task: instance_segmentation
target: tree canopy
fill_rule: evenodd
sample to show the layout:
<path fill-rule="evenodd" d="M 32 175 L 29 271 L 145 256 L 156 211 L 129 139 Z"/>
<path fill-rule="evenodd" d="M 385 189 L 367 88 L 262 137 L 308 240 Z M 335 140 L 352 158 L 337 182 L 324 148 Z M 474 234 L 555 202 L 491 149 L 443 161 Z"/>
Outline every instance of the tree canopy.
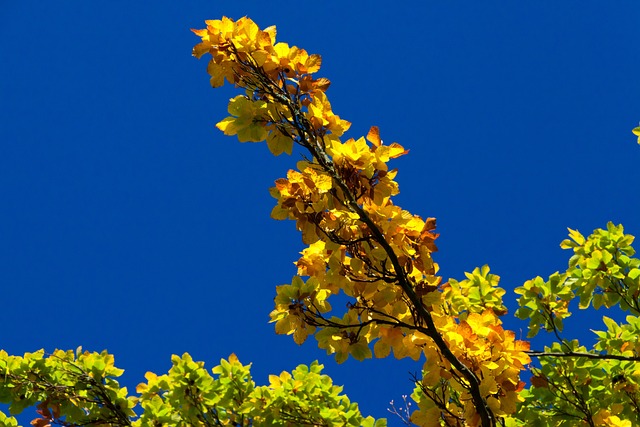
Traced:
<path fill-rule="evenodd" d="M 213 88 L 229 83 L 245 91 L 228 102 L 229 116 L 217 124 L 218 129 L 242 142 L 265 142 L 273 155 L 300 153 L 303 159 L 269 190 L 276 202 L 271 214 L 275 220 L 293 219 L 306 246 L 296 264 L 297 274 L 291 281 L 276 288 L 275 306 L 271 314 L 276 333 L 291 335 L 299 345 L 311 337 L 341 364 L 351 358 L 410 358 L 422 364 L 421 374 L 415 377 L 412 397 L 418 408 L 401 420 L 421 426 L 601 426 L 630 426 L 640 422 L 640 341 L 640 259 L 634 257 L 633 238 L 612 222 L 586 236 L 573 229 L 560 247 L 573 252 L 566 271 L 530 280 L 514 291 L 519 295 L 516 317 L 528 322 L 528 339 L 544 330 L 553 341 L 542 350 L 531 349 L 530 344 L 502 326 L 508 311 L 498 277 L 485 265 L 465 274 L 464 280 L 441 277 L 433 256 L 437 249 L 436 219 L 412 214 L 393 203 L 400 190 L 389 162 L 409 152 L 398 143 L 385 144 L 376 125 L 360 138 L 343 138 L 351 123 L 333 113 L 327 94 L 330 80 L 314 75 L 321 69 L 321 56 L 276 40 L 276 27 L 261 29 L 249 18 L 206 21 L 207 28 L 193 31 L 202 40 L 192 50 L 195 57 L 211 56 L 207 68 Z M 116 381 L 123 371 L 114 366 L 114 355 L 80 350 L 46 353 L 42 350 L 16 357 L 0 351 L 0 402 L 9 403 L 12 415 L 36 405 L 39 416 L 32 425 L 131 425 L 138 426 L 185 425 L 348 425 L 383 426 L 387 422 L 363 416 L 316 362 L 269 378 L 269 385 L 256 386 L 248 368 L 231 355 L 208 373 L 202 362 L 195 362 L 188 354 L 172 357 L 172 369 L 165 375 L 148 374 L 133 396 Z M 563 335 L 564 323 L 574 309 L 616 310 L 627 315 L 622 321 L 604 316 L 605 330 L 595 331 L 596 343 L 588 347 Z M 0 415 L 0 426 L 18 425 L 15 418 Z"/>

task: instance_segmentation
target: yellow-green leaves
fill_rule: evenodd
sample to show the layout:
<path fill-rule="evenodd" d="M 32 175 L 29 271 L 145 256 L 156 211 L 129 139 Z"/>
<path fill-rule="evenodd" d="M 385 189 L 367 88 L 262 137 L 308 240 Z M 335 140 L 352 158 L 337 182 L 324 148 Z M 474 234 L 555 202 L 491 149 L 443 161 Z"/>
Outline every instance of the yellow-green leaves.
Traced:
<path fill-rule="evenodd" d="M 637 409 L 633 404 L 638 398 L 638 371 L 635 363 L 596 357 L 598 353 L 588 351 L 575 340 L 556 343 L 544 349 L 546 356 L 540 358 L 540 368 L 533 369 L 532 388 L 523 390 L 522 396 L 525 400 L 517 415 L 522 420 L 527 420 L 527 425 L 554 426 L 584 425 L 609 426 L 637 425 L 638 419 Z M 585 353 L 592 357 L 579 357 Z"/>
<path fill-rule="evenodd" d="M 620 225 L 616 226 L 612 223 L 608 223 L 607 229 L 596 229 L 588 239 L 582 241 L 578 240 L 575 245 L 565 247 L 571 247 L 574 253 L 570 260 L 567 273 L 572 279 L 572 288 L 580 299 L 580 308 L 587 308 L 591 303 L 595 309 L 603 307 L 609 308 L 618 304 L 622 310 L 629 310 L 636 315 L 640 315 L 640 304 L 638 300 L 638 294 L 640 290 L 640 272 L 635 271 L 640 268 L 640 260 L 632 257 L 636 252 L 631 245 L 634 240 L 633 236 L 624 234 L 624 228 Z"/>
<path fill-rule="evenodd" d="M 476 409 L 503 414 L 514 412 L 520 371 L 523 367 L 525 345 L 514 339 L 514 334 L 503 329 L 497 317 L 506 313 L 497 276 L 490 274 L 487 266 L 473 271 L 465 281 L 442 285 L 432 253 L 436 251 L 435 218 L 424 219 L 394 205 L 392 199 L 399 191 L 395 181 L 396 171 L 388 168 L 388 161 L 408 153 L 399 143 L 384 145 L 377 127 L 372 127 L 366 137 L 340 140 L 351 124 L 335 114 L 325 92 L 329 84 L 328 80 L 310 76 L 320 67 L 320 58 L 294 46 L 275 42 L 275 32 L 268 37 L 246 20 L 235 22 L 223 19 L 209 24 L 207 29 L 195 32 L 203 41 L 193 50 L 196 56 L 208 50 L 214 63 L 209 70 L 215 86 L 228 80 L 245 89 L 246 96 L 232 99 L 229 108 L 231 116 L 217 125 L 228 135 L 237 135 L 241 142 L 265 140 L 272 154 L 291 153 L 293 142 L 306 149 L 312 156 L 276 182 L 270 193 L 278 202 L 271 214 L 274 219 L 293 219 L 307 246 L 297 263 L 298 273 L 291 283 L 277 287 L 276 305 L 271 315 L 277 333 L 290 334 L 299 345 L 314 334 L 320 346 L 342 363 L 350 356 L 357 360 L 394 353 L 395 357 L 428 358 L 430 364 L 426 377 L 435 378 L 444 371 L 454 376 L 442 392 L 453 393 L 466 403 L 438 402 L 439 412 L 459 411 L 470 425 L 477 425 L 483 416 Z M 346 308 L 333 308 L 328 301 L 339 293 L 349 299 Z"/>
<path fill-rule="evenodd" d="M 145 376 L 146 381 L 137 386 L 138 397 L 129 396 L 126 388 L 120 388 L 114 378 L 123 372 L 113 366 L 113 356 L 106 352 L 94 353 L 56 350 L 51 356 L 42 351 L 26 354 L 22 357 L 8 355 L 0 350 L 0 403 L 9 403 L 11 412 L 15 414 L 30 406 L 37 406 L 38 417 L 30 423 L 37 427 L 53 425 L 110 425 L 200 427 L 215 425 L 259 426 L 322 425 L 385 426 L 385 422 L 363 417 L 355 403 L 351 403 L 340 387 L 334 386 L 330 378 L 322 373 L 322 366 L 315 362 L 309 367 L 300 364 L 292 373 L 284 372 L 277 376 L 272 376 L 269 386 L 256 386 L 250 374 L 250 365 L 243 365 L 233 353 L 208 372 L 203 363 L 194 361 L 188 353 L 171 358 L 172 366 L 167 374 L 159 375 L 149 372 Z M 0 427 L 17 427 L 16 419 L 0 412 Z"/>
<path fill-rule="evenodd" d="M 506 291 L 498 286 L 500 277 L 489 273 L 490 268 L 486 265 L 481 268 L 477 268 L 471 273 L 465 273 L 467 279 L 459 282 L 451 278 L 448 283 L 443 286 L 443 296 L 449 306 L 449 310 L 453 313 L 458 313 L 463 320 L 470 313 L 479 313 L 490 307 L 497 315 L 503 315 L 508 311 L 501 300 Z"/>
<path fill-rule="evenodd" d="M 535 337 L 541 328 L 550 331 L 556 330 L 560 332 L 563 330 L 563 319 L 570 316 L 568 309 L 569 302 L 575 297 L 566 274 L 555 273 L 550 276 L 548 281 L 544 281 L 541 277 L 537 277 L 524 283 L 523 286 L 515 289 L 516 294 L 521 295 L 518 301 L 519 307 L 516 311 L 515 316 L 521 319 L 529 319 L 529 331 L 526 337 L 530 338 Z"/>
<path fill-rule="evenodd" d="M 569 230 L 569 239 L 562 241 L 561 247 L 574 251 L 566 272 L 552 274 L 547 282 L 539 277 L 529 281 L 515 291 L 521 295 L 516 316 L 530 320 L 529 336 L 534 336 L 540 328 L 553 332 L 557 342 L 546 348 L 539 356 L 540 368 L 533 369 L 532 388 L 523 390 L 522 396 L 525 400 L 517 415 L 519 419 L 530 421 L 532 425 L 551 426 L 567 425 L 572 420 L 585 420 L 583 425 L 622 426 L 638 425 L 640 415 L 634 402 L 640 401 L 640 363 L 637 359 L 640 355 L 640 308 L 638 296 L 640 292 L 639 276 L 640 260 L 634 257 L 633 236 L 625 234 L 622 226 L 608 223 L 606 229 L 597 229 L 586 238 L 576 230 Z M 607 330 L 594 332 L 597 338 L 596 344 L 590 350 L 575 341 L 562 338 L 563 320 L 570 315 L 569 304 L 575 297 L 579 298 L 579 309 L 619 308 L 630 313 L 622 323 L 607 316 L 602 317 Z"/>
<path fill-rule="evenodd" d="M 284 135 L 278 131 L 273 131 L 269 133 L 267 139 L 267 143 L 268 147 L 272 154 L 277 156 L 283 153 L 291 154 L 293 146 L 293 140 L 289 135 Z"/>
<path fill-rule="evenodd" d="M 638 137 L 638 144 L 640 144 L 640 126 L 635 128 L 634 128 L 632 132 Z"/>
<path fill-rule="evenodd" d="M 300 425 L 360 425 L 365 422 L 375 424 L 375 419 L 362 417 L 357 405 L 350 402 L 346 395 L 341 394 L 342 388 L 334 385 L 329 377 L 321 373 L 323 366 L 315 362 L 308 367 L 300 364 L 293 372 L 282 372 L 279 376 L 271 375 L 267 386 L 257 386 L 250 375 L 250 365 L 243 365 L 234 354 L 223 360 L 208 373 L 202 362 L 194 362 L 186 352 L 182 357 L 172 356 L 173 366 L 168 374 L 159 377 L 149 372 L 146 376 L 148 382 L 138 386 L 144 413 L 133 425 L 143 427 L 158 422 L 179 426 L 236 425 L 249 425 L 258 427 Z"/>
<path fill-rule="evenodd" d="M 0 412 L 0 427 L 18 427 L 18 423 L 16 418 L 7 415 L 1 411 Z"/>
<path fill-rule="evenodd" d="M 127 389 L 120 387 L 116 379 L 124 371 L 114 367 L 113 356 L 104 351 L 100 353 L 84 352 L 79 348 L 76 352 L 57 350 L 52 355 L 46 355 L 43 350 L 18 356 L 11 356 L 0 350 L 0 402 L 10 404 L 10 414 L 20 414 L 25 408 L 37 405 L 40 417 L 33 421 L 34 425 L 60 424 L 61 420 L 80 425 L 104 422 L 115 419 L 125 420 L 134 415 L 135 398 L 128 396 Z"/>
<path fill-rule="evenodd" d="M 261 399 L 253 399 L 256 412 L 260 411 L 263 418 L 260 425 L 327 425 L 384 427 L 387 423 L 383 420 L 375 420 L 371 417 L 363 418 L 356 403 L 351 403 L 346 395 L 341 395 L 342 387 L 333 385 L 331 378 L 322 373 L 323 366 L 314 361 L 310 366 L 300 365 L 290 373 L 284 371 L 278 376 L 272 374 L 269 378 L 270 385 L 259 387 L 253 395 Z"/>
<path fill-rule="evenodd" d="M 561 242 L 560 247 L 563 249 L 567 249 L 577 247 L 584 244 L 585 240 L 584 236 L 576 230 L 568 228 L 569 234 L 570 239 L 566 239 Z"/>
<path fill-rule="evenodd" d="M 594 347 L 596 350 L 605 352 L 608 354 L 622 355 L 630 357 L 634 357 L 640 354 L 640 317 L 630 315 L 626 317 L 626 323 L 617 323 L 612 319 L 603 315 L 603 321 L 607 327 L 607 331 L 592 331 L 598 336 L 598 341 Z"/>
<path fill-rule="evenodd" d="M 213 59 L 208 69 L 213 87 L 228 81 L 245 90 L 245 95 L 230 100 L 230 116 L 217 125 L 228 135 L 237 135 L 240 141 L 265 141 L 272 154 L 291 153 L 294 142 L 310 154 L 269 191 L 276 200 L 272 218 L 294 220 L 306 246 L 296 264 L 298 271 L 291 283 L 277 287 L 271 319 L 278 334 L 290 334 L 298 345 L 314 335 L 320 347 L 340 361 L 393 355 L 398 358 L 426 359 L 413 397 L 419 405 L 410 420 L 422 426 L 458 425 L 469 427 L 493 425 L 492 419 L 506 426 L 561 426 L 579 419 L 590 425 L 627 425 L 631 413 L 622 407 L 640 407 L 640 395 L 624 402 L 620 394 L 596 403 L 578 393 L 601 393 L 607 387 L 634 393 L 638 369 L 626 355 L 640 356 L 633 334 L 640 334 L 635 320 L 640 313 L 640 260 L 633 258 L 632 237 L 624 234 L 621 226 L 610 225 L 586 238 L 576 230 L 569 230 L 569 237 L 560 246 L 573 251 L 567 272 L 555 273 L 546 280 L 538 276 L 517 289 L 519 307 L 515 316 L 529 322 L 529 338 L 544 329 L 560 342 L 545 352 L 530 352 L 529 343 L 518 340 L 515 333 L 504 329 L 501 318 L 507 312 L 498 276 L 490 273 L 488 266 L 474 269 L 464 280 L 443 282 L 432 254 L 437 251 L 435 219 L 419 217 L 395 205 L 393 197 L 399 193 L 395 170 L 389 168 L 388 161 L 408 153 L 399 143 L 384 145 L 377 127 L 372 127 L 365 137 L 341 139 L 351 125 L 334 113 L 326 92 L 330 82 L 312 75 L 320 68 L 320 56 L 275 40 L 275 28 L 261 30 L 250 19 L 207 21 L 207 29 L 195 32 L 203 41 L 193 49 L 195 57 L 209 53 Z M 620 307 L 634 315 L 621 325 L 606 317 L 607 331 L 597 331 L 598 345 L 588 353 L 576 343 L 563 339 L 564 321 L 570 316 L 569 305 L 577 296 L 580 308 Z M 527 390 L 519 375 L 531 363 L 530 354 L 545 358 L 532 377 L 533 388 Z M 272 378 L 272 383 L 286 388 L 292 396 L 302 385 L 286 374 Z M 257 389 L 262 403 L 276 392 L 269 389 Z M 624 375 L 624 386 L 605 380 L 611 375 Z M 623 358 L 597 360 L 602 354 L 621 354 Z M 348 302 L 331 306 L 330 301 L 338 295 Z M 558 404 L 565 392 L 573 396 Z M 564 357 L 577 358 L 569 363 Z M 640 137 L 640 127 L 633 132 Z"/>
<path fill-rule="evenodd" d="M 569 304 L 575 297 L 579 297 L 579 308 L 585 309 L 592 305 L 596 309 L 603 307 L 610 308 L 618 304 L 621 309 L 630 311 L 636 315 L 640 315 L 640 304 L 638 298 L 640 291 L 640 260 L 632 257 L 636 252 L 631 245 L 634 236 L 624 234 L 623 227 L 609 223 L 606 229 L 597 229 L 587 238 L 575 230 L 569 229 L 569 238 L 561 243 L 562 249 L 571 249 L 574 253 L 569 262 L 569 267 L 565 273 L 554 273 L 546 282 L 540 277 L 528 281 L 514 292 L 520 295 L 519 308 L 516 312 L 517 317 L 530 320 L 528 337 L 534 337 L 541 327 L 549 331 L 563 331 L 563 318 L 570 317 Z"/>

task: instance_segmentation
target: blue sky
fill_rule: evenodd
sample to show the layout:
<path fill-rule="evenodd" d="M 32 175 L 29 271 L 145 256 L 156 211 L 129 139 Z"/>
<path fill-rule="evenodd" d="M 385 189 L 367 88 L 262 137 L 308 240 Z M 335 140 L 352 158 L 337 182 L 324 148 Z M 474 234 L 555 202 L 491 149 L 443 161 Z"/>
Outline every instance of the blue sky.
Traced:
<path fill-rule="evenodd" d="M 210 89 L 205 61 L 190 57 L 197 39 L 188 29 L 204 27 L 204 19 L 249 16 L 263 27 L 276 24 L 279 39 L 323 55 L 322 75 L 333 81 L 328 93 L 335 113 L 354 123 L 347 136 L 358 137 L 377 124 L 385 141 L 397 141 L 411 151 L 396 163 L 401 192 L 396 203 L 418 215 L 438 217 L 440 252 L 435 255 L 444 277 L 463 278 L 463 272 L 488 263 L 508 291 L 530 278 L 564 269 L 569 255 L 558 248 L 568 226 L 587 233 L 611 221 L 624 224 L 629 233 L 640 236 L 640 148 L 630 130 L 640 122 L 640 3 L 634 1 L 498 2 L 393 2 L 131 1 L 89 2 L 23 0 L 0 3 L 0 282 L 2 297 L 0 346 L 11 353 L 58 348 L 108 349 L 126 371 L 123 382 L 133 388 L 147 371 L 167 372 L 171 354 L 187 352 L 211 366 L 234 351 L 244 363 L 253 362 L 254 379 L 263 384 L 269 375 L 318 359 L 366 415 L 385 416 L 389 401 L 411 392 L 409 372 L 420 371 L 420 363 L 393 360 L 335 363 L 310 341 L 298 347 L 290 337 L 276 336 L 268 320 L 276 285 L 290 281 L 302 243 L 293 223 L 270 220 L 273 201 L 266 190 L 298 159 L 271 156 L 265 145 L 242 144 L 214 129 L 234 89 Z M 588 343 L 602 313 L 577 317 L 569 331 Z M 510 317 L 507 326 L 526 335 L 525 324 Z M 509 291 L 506 304 L 515 312 L 515 297 Z"/>

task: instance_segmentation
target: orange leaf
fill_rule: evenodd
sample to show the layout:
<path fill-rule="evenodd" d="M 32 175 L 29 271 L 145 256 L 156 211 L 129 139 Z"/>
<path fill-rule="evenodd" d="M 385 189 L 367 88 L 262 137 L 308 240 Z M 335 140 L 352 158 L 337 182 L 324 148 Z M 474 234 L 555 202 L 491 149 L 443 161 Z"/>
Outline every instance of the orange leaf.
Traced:
<path fill-rule="evenodd" d="M 436 227 L 436 218 L 427 218 L 426 222 L 425 223 L 424 230 L 429 231 L 434 230 Z"/>
<path fill-rule="evenodd" d="M 372 126 L 369 131 L 366 137 L 367 140 L 377 147 L 379 147 L 382 143 L 379 133 L 379 128 L 376 126 Z"/>
<path fill-rule="evenodd" d="M 535 387 L 543 388 L 547 388 L 548 386 L 548 382 L 546 378 L 539 376 L 532 376 L 531 379 L 531 384 Z"/>

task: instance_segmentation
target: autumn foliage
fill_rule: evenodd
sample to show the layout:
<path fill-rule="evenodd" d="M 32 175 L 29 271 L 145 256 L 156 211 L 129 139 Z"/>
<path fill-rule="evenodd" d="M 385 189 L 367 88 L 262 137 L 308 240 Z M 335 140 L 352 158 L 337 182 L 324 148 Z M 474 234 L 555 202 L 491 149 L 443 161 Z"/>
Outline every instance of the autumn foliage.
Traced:
<path fill-rule="evenodd" d="M 277 333 L 290 334 L 299 345 L 311 335 L 340 363 L 349 358 L 387 357 L 392 350 L 396 358 L 426 359 L 419 384 L 419 411 L 411 417 L 415 423 L 438 426 L 442 417 L 447 423 L 490 424 L 515 412 L 524 384 L 518 375 L 530 361 L 527 343 L 516 340 L 513 332 L 503 330 L 500 316 L 507 312 L 502 303 L 503 290 L 497 288 L 497 277 L 490 275 L 487 267 L 476 271 L 465 281 L 443 283 L 431 254 L 437 250 L 434 218 L 421 218 L 393 204 L 393 196 L 399 193 L 395 170 L 388 168 L 388 161 L 408 153 L 399 143 L 384 144 L 376 126 L 363 138 L 340 140 L 351 124 L 333 113 L 326 94 L 328 79 L 312 77 L 320 69 L 320 56 L 275 41 L 275 27 L 261 30 L 247 17 L 234 22 L 227 18 L 207 22 L 207 29 L 194 32 L 203 39 L 193 50 L 197 57 L 209 52 L 212 58 L 208 69 L 213 87 L 222 85 L 225 80 L 246 90 L 229 102 L 229 116 L 216 125 L 227 135 L 236 135 L 241 142 L 265 140 L 273 154 L 290 153 L 294 143 L 308 150 L 312 159 L 302 161 L 270 190 L 277 203 L 271 214 L 275 219 L 293 219 L 307 246 L 297 264 L 299 273 L 290 283 L 277 287 L 276 306 L 271 315 Z M 336 310 L 329 304 L 332 296 L 343 294 L 352 299 L 345 310 Z"/>
<path fill-rule="evenodd" d="M 409 213 L 393 203 L 399 189 L 390 161 L 409 152 L 398 143 L 384 144 L 377 126 L 359 138 L 344 138 L 351 124 L 334 113 L 327 96 L 330 80 L 316 75 L 322 65 L 320 56 L 276 40 L 276 27 L 261 29 L 250 18 L 205 21 L 207 28 L 193 31 L 202 40 L 193 50 L 194 57 L 210 56 L 207 69 L 213 88 L 229 83 L 244 91 L 228 102 L 229 115 L 216 125 L 225 135 L 235 135 L 240 142 L 265 142 L 273 155 L 292 154 L 296 145 L 303 154 L 302 160 L 269 190 L 275 201 L 272 218 L 294 220 L 305 247 L 296 263 L 297 275 L 288 283 L 276 287 L 275 306 L 270 314 L 276 333 L 289 335 L 300 345 L 311 337 L 340 363 L 350 358 L 410 358 L 421 363 L 421 375 L 414 379 L 413 399 L 417 408 L 402 421 L 422 426 L 630 426 L 639 423 L 640 341 L 640 260 L 634 257 L 633 238 L 613 223 L 587 237 L 572 229 L 561 247 L 574 251 L 566 272 L 533 279 L 516 289 L 519 305 L 515 316 L 529 322 L 529 339 L 544 329 L 555 342 L 539 352 L 502 325 L 507 312 L 498 278 L 485 265 L 466 274 L 462 281 L 438 276 L 436 220 Z M 108 425 L 385 425 L 385 421 L 364 416 L 315 364 L 270 378 L 269 386 L 255 386 L 248 369 L 232 355 L 209 373 L 186 354 L 172 359 L 173 367 L 167 375 L 148 374 L 133 398 L 114 379 L 120 375 L 108 353 L 56 352 L 49 356 L 41 352 L 18 357 L 0 353 L 0 401 L 12 403 L 12 413 L 37 404 L 40 417 L 31 424 L 42 426 L 57 423 Z M 575 298 L 580 309 L 616 308 L 628 314 L 623 322 L 604 316 L 605 330 L 595 332 L 596 344 L 590 349 L 562 336 L 563 323 L 569 316 Z M 0 425 L 13 425 L 10 417 L 0 418 Z M 332 305 L 338 296 L 349 304 Z"/>
<path fill-rule="evenodd" d="M 291 153 L 295 143 L 311 155 L 275 183 L 270 193 L 276 200 L 272 218 L 294 220 L 306 246 L 297 262 L 298 274 L 290 283 L 277 287 L 276 306 L 271 315 L 277 333 L 290 334 L 299 345 L 312 335 L 320 346 L 342 363 L 350 355 L 358 360 L 370 357 L 406 357 L 425 361 L 412 398 L 419 404 L 410 421 L 420 425 L 514 425 L 535 420 L 539 423 L 574 423 L 623 425 L 636 413 L 586 396 L 566 401 L 567 391 L 551 383 L 570 388 L 564 369 L 567 362 L 599 370 L 616 363 L 609 354 L 627 349 L 621 361 L 634 366 L 636 354 L 630 347 L 606 345 L 601 332 L 599 343 L 591 352 L 561 337 L 562 320 L 569 315 L 569 302 L 577 296 L 581 308 L 619 305 L 622 310 L 634 310 L 638 305 L 638 259 L 632 259 L 631 237 L 613 224 L 586 239 L 574 230 L 562 246 L 576 250 L 566 273 L 553 275 L 548 281 L 536 278 L 515 291 L 521 295 L 517 317 L 530 320 L 530 338 L 541 328 L 555 332 L 558 342 L 543 352 L 530 351 L 529 343 L 517 340 L 514 333 L 503 328 L 501 319 L 507 312 L 498 278 L 486 266 L 467 273 L 465 281 L 443 280 L 433 259 L 437 236 L 434 218 L 421 218 L 393 204 L 393 197 L 399 193 L 395 170 L 389 168 L 388 161 L 408 153 L 399 143 L 384 144 L 375 125 L 365 137 L 343 139 L 350 124 L 333 112 L 326 94 L 330 81 L 313 75 L 320 70 L 321 57 L 277 41 L 274 26 L 263 30 L 247 17 L 235 21 L 227 19 L 207 21 L 207 28 L 195 32 L 203 41 L 194 48 L 194 56 L 212 55 L 208 69 L 214 88 L 228 82 L 246 91 L 229 102 L 229 116 L 216 125 L 227 135 L 236 135 L 240 142 L 266 142 L 272 154 Z M 351 299 L 345 310 L 334 309 L 329 301 L 338 294 Z M 532 369 L 534 387 L 527 389 L 519 374 Z M 531 355 L 541 359 L 541 368 L 532 368 Z"/>

